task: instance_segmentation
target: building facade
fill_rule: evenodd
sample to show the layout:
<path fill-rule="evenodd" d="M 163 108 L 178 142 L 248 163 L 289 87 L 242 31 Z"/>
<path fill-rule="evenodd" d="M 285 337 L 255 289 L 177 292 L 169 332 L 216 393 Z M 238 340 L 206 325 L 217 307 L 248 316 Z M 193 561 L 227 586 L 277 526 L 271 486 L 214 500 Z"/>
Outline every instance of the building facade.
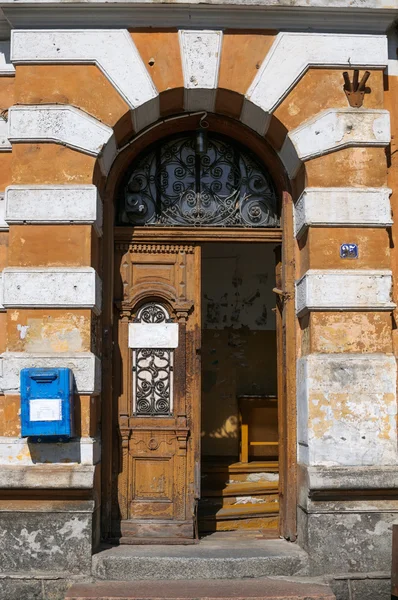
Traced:
<path fill-rule="evenodd" d="M 0 239 L 1 299 L 0 326 L 0 496 L 1 582 L 9 597 L 62 598 L 67 584 L 91 578 L 92 555 L 102 540 L 135 543 L 194 540 L 200 527 L 268 529 L 308 552 L 308 576 L 330 579 L 337 598 L 388 598 L 392 524 L 398 523 L 396 316 L 398 258 L 394 207 L 397 199 L 398 71 L 395 3 L 372 2 L 240 3 L 140 3 L 18 2 L 2 0 L 0 52 Z M 76 387 L 74 402 L 75 436 L 65 441 L 21 437 L 20 370 L 27 367 L 72 369 Z M 280 472 L 273 497 L 252 490 L 263 510 L 240 512 L 239 501 L 224 523 L 200 505 L 202 475 L 227 464 L 260 464 L 256 472 Z"/>

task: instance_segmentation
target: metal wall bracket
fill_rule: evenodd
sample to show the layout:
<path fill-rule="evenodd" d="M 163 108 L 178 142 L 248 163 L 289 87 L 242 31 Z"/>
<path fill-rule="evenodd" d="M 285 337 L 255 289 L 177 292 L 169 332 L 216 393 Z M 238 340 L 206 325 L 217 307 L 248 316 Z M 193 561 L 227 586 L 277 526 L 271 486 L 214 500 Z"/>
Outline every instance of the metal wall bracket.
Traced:
<path fill-rule="evenodd" d="M 365 93 L 370 93 L 370 88 L 366 88 L 366 83 L 371 73 L 366 70 L 360 82 L 359 81 L 359 70 L 355 68 L 353 75 L 353 79 L 351 83 L 348 72 L 343 72 L 344 84 L 343 88 L 347 98 L 350 106 L 357 108 L 361 107 L 363 103 Z"/>

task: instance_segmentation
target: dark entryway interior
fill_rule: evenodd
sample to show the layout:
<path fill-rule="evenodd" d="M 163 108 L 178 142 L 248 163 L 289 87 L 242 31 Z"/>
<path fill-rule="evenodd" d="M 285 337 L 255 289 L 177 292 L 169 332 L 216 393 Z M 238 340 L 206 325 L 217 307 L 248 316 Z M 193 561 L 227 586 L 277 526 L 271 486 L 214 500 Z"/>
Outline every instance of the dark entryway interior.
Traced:
<path fill-rule="evenodd" d="M 202 423 L 201 427 L 202 461 L 201 495 L 199 524 L 202 532 L 253 529 L 267 530 L 271 536 L 277 532 L 278 520 L 278 435 L 277 408 L 277 367 L 275 301 L 275 245 L 268 243 L 209 243 L 202 246 Z"/>

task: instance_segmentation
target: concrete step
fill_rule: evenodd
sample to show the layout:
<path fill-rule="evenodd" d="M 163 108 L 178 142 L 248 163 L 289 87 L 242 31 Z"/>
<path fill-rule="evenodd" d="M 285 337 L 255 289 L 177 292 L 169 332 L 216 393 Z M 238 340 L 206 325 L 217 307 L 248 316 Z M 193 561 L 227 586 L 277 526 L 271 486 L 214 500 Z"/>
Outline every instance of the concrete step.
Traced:
<path fill-rule="evenodd" d="M 308 574 L 308 555 L 296 545 L 280 539 L 266 539 L 258 532 L 240 534 L 232 532 L 209 535 L 197 544 L 189 546 L 159 545 L 123 545 L 104 548 L 93 556 L 93 577 L 100 580 L 131 581 L 152 579 L 156 580 L 201 579 L 234 579 L 271 576 L 291 576 Z"/>
<path fill-rule="evenodd" d="M 197 600 L 201 599 L 212 600 L 336 600 L 331 590 L 325 585 L 270 578 L 228 581 L 224 580 L 181 581 L 137 581 L 133 583 L 129 581 L 98 582 L 89 584 L 74 584 L 66 593 L 65 600 Z"/>

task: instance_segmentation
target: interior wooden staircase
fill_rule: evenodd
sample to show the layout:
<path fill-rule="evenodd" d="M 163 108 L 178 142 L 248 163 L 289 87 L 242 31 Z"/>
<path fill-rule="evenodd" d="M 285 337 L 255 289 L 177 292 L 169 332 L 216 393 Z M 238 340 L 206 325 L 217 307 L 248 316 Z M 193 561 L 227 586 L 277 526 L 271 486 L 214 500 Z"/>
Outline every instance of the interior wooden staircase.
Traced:
<path fill-rule="evenodd" d="M 251 530 L 264 530 L 268 537 L 278 537 L 278 521 L 279 507 L 278 484 L 279 480 L 278 467 L 278 462 L 272 461 L 256 461 L 245 463 L 236 462 L 226 459 L 212 459 L 202 461 L 202 482 L 201 499 L 199 505 L 199 530 L 201 535 L 216 531 L 233 531 L 242 529 Z"/>

